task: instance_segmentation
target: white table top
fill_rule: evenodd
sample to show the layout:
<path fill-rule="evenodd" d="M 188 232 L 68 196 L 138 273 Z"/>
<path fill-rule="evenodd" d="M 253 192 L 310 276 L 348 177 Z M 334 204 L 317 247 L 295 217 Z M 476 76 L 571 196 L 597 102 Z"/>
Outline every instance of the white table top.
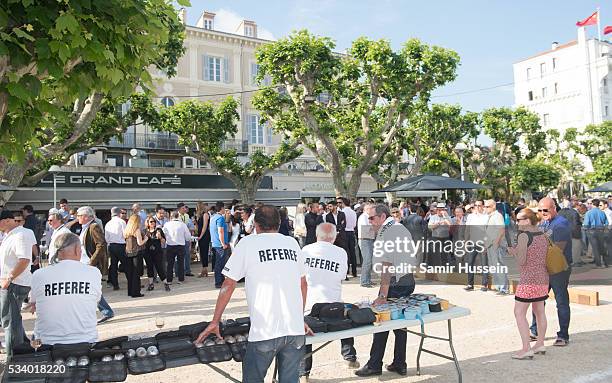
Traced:
<path fill-rule="evenodd" d="M 417 319 L 413 320 L 400 319 L 398 320 L 392 320 L 383 322 L 379 325 L 368 325 L 341 331 L 322 333 L 317 333 L 313 336 L 306 336 L 306 344 L 324 343 L 330 341 L 377 333 L 389 331 L 397 329 L 420 326 L 421 322 Z M 470 315 L 471 311 L 467 308 L 455 306 L 444 311 L 426 314 L 423 317 L 423 322 L 426 323 L 438 322 Z"/>

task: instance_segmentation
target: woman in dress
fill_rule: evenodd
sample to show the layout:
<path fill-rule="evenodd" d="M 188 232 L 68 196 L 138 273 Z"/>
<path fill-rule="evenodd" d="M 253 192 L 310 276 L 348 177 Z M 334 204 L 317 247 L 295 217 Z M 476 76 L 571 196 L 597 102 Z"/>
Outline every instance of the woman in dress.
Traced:
<path fill-rule="evenodd" d="M 306 211 L 306 207 L 304 203 L 299 203 L 296 210 L 294 228 L 294 236 L 297 240 L 301 248 L 305 246 L 306 234 L 305 215 Z"/>
<path fill-rule="evenodd" d="M 230 229 L 230 246 L 233 252 L 233 250 L 240 238 L 241 230 L 241 211 L 237 210 L 230 217 L 230 222 L 228 226 Z"/>
<path fill-rule="evenodd" d="M 548 297 L 549 277 L 546 266 L 546 258 L 549 242 L 545 235 L 537 227 L 537 216 L 531 209 L 527 208 L 521 210 L 517 216 L 517 223 L 519 227 L 519 233 L 516 246 L 509 249 L 509 254 L 515 257 L 520 268 L 520 280 L 515 293 L 515 305 L 514 312 L 523 348 L 512 356 L 513 359 L 533 359 L 534 354 L 545 354 L 544 339 L 547 325 L 544 302 Z M 526 316 L 530 304 L 537 320 L 537 340 L 532 349 L 530 345 L 530 337 L 529 326 Z"/>
<path fill-rule="evenodd" d="M 141 226 L 141 221 L 138 214 L 133 214 L 129 219 L 125 229 L 124 230 L 124 237 L 126 241 L 126 263 L 124 267 L 128 285 L 128 296 L 135 298 L 144 296 L 140 290 L 140 277 L 138 271 L 138 264 L 139 260 L 142 256 L 142 252 L 143 246 L 147 243 L 148 239 L 143 233 Z"/>
<path fill-rule="evenodd" d="M 154 288 L 154 284 L 155 270 L 164 284 L 166 291 L 170 291 L 170 287 L 166 280 L 166 270 L 163 261 L 163 247 L 166 241 L 165 236 L 161 227 L 157 226 L 157 222 L 154 216 L 147 216 L 146 223 L 145 236 L 147 239 L 147 243 L 145 244 L 144 257 L 146 262 L 148 282 L 147 291 L 152 291 Z"/>
<path fill-rule="evenodd" d="M 207 204 L 200 202 L 197 206 L 196 216 L 197 220 L 198 238 L 198 244 L 200 260 L 202 265 L 201 273 L 200 273 L 197 278 L 208 277 L 208 265 L 210 248 L 211 238 L 209 228 L 209 221 L 210 217 Z"/>

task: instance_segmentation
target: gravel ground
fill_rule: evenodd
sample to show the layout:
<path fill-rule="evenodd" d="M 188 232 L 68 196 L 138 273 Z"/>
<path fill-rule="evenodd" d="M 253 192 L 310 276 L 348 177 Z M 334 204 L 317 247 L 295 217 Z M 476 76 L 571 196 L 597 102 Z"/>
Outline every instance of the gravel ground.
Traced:
<path fill-rule="evenodd" d="M 461 286 L 447 286 L 431 281 L 418 280 L 416 292 L 433 293 L 448 300 L 453 304 L 469 308 L 472 312 L 471 316 L 453 320 L 454 343 L 465 383 L 520 383 L 524 382 L 553 383 L 579 383 L 612 382 L 612 361 L 609 354 L 612 349 L 612 269 L 590 271 L 575 275 L 578 288 L 599 291 L 602 305 L 596 307 L 572 304 L 572 319 L 570 327 L 571 344 L 565 348 L 551 347 L 558 325 L 554 300 L 547 304 L 548 329 L 547 338 L 548 352 L 530 361 L 517 361 L 510 358 L 511 354 L 520 348 L 520 339 L 514 323 L 512 296 L 499 297 L 490 292 L 464 292 Z M 172 293 L 166 293 L 158 283 L 156 290 L 139 299 L 124 297 L 125 290 L 115 292 L 105 287 L 103 293 L 117 314 L 114 319 L 98 327 L 100 339 L 123 335 L 144 335 L 156 333 L 155 317 L 159 315 L 165 319 L 165 329 L 173 329 L 181 325 L 211 319 L 217 295 L 211 277 L 200 279 L 191 277 L 182 285 L 174 285 Z M 346 368 L 341 358 L 339 342 L 330 345 L 315 355 L 310 382 L 366 382 L 387 381 L 444 383 L 457 381 L 454 363 L 424 353 L 421 359 L 421 376 L 416 376 L 415 363 L 419 337 L 409 335 L 408 356 L 409 377 L 403 377 L 387 372 L 379 377 L 368 379 L 359 378 Z M 222 382 L 227 381 L 204 365 L 193 365 L 140 376 L 129 376 L 127 382 Z M 359 302 L 364 295 L 374 299 L 378 290 L 360 287 L 356 278 L 343 285 L 344 301 Z M 225 313 L 228 318 L 247 315 L 244 289 L 239 287 Z M 355 340 L 359 360 L 363 365 L 368 359 L 371 337 L 365 336 Z M 239 363 L 227 362 L 216 365 L 239 379 L 241 375 Z M 434 340 L 426 340 L 427 349 L 449 354 L 448 344 Z M 428 325 L 425 330 L 432 335 L 446 335 L 446 322 Z M 384 363 L 391 363 L 393 349 L 393 336 L 389 336 Z M 33 316 L 24 312 L 24 323 L 29 334 L 35 322 Z M 266 381 L 271 381 L 270 373 Z"/>

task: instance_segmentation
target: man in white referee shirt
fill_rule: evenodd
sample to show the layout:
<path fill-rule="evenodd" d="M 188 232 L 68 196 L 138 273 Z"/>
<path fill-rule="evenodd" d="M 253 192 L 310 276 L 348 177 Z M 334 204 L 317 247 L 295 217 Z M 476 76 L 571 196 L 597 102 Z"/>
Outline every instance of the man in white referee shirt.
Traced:
<path fill-rule="evenodd" d="M 305 265 L 307 287 L 308 291 L 305 310 L 309 312 L 315 303 L 325 303 L 342 302 L 342 282 L 346 276 L 348 267 L 346 250 L 333 244 L 337 234 L 335 225 L 326 222 L 318 225 L 316 229 L 317 242 L 306 246 L 302 249 Z M 341 339 L 341 353 L 349 368 L 359 368 L 359 362 L 357 361 L 353 338 Z M 312 357 L 304 359 L 300 366 L 300 376 L 301 382 L 307 382 L 312 366 Z M 312 353 L 312 345 L 305 345 L 304 350 L 305 354 Z"/>

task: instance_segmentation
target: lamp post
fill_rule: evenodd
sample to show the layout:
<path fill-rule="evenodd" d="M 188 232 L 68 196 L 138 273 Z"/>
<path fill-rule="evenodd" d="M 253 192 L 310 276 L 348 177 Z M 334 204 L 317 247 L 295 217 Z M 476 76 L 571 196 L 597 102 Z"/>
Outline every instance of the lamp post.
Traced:
<path fill-rule="evenodd" d="M 52 207 L 56 209 L 57 199 L 57 174 L 61 172 L 61 168 L 57 165 L 53 165 L 49 168 L 49 172 L 53 174 L 53 200 Z"/>
<path fill-rule="evenodd" d="M 463 155 L 467 147 L 463 142 L 458 142 L 455 147 L 455 150 L 458 154 L 460 158 L 460 168 L 461 180 L 465 182 L 464 165 L 464 159 Z M 465 189 L 462 189 L 462 200 L 465 201 Z"/>

